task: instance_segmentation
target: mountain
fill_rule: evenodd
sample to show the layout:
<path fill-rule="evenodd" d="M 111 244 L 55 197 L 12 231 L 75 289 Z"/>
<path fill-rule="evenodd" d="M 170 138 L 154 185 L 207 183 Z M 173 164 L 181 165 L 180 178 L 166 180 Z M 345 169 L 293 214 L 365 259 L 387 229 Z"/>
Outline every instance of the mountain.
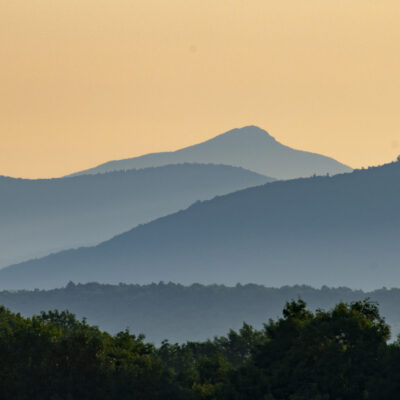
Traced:
<path fill-rule="evenodd" d="M 38 315 L 41 311 L 56 310 L 68 310 L 81 318 L 87 318 L 88 323 L 97 325 L 102 329 L 114 334 L 129 328 L 133 334 L 145 333 L 147 339 L 158 344 L 166 338 L 173 343 L 211 339 L 215 336 L 225 335 L 231 329 L 240 330 L 244 320 L 259 330 L 269 318 L 275 319 L 279 317 L 286 302 L 300 298 L 306 301 L 309 309 L 330 309 L 340 301 L 350 302 L 363 300 L 367 298 L 378 303 L 382 314 L 392 328 L 392 338 L 396 337 L 400 330 L 400 315 L 398 307 L 400 299 L 400 289 L 382 289 L 371 292 L 356 291 L 345 288 L 327 288 L 316 289 L 306 286 L 290 286 L 274 288 L 251 284 L 231 287 L 216 285 L 198 285 L 184 286 L 171 283 L 167 284 L 162 283 L 142 286 L 136 285 L 103 285 L 92 283 L 81 285 L 69 283 L 66 287 L 48 291 L 24 291 L 12 292 L 6 291 L 0 292 L 0 304 L 27 317 Z"/>
<path fill-rule="evenodd" d="M 187 207 L 195 201 L 209 199 L 215 196 L 271 181 L 272 179 L 240 168 L 218 165 L 181 164 L 140 170 L 120 171 L 103 174 L 44 180 L 29 180 L 0 177 L 0 266 L 4 266 L 31 258 L 46 255 L 52 252 L 68 248 L 99 243 L 135 226 Z"/>
<path fill-rule="evenodd" d="M 400 285 L 400 213 L 400 162 L 345 174 L 274 182 L 196 203 L 185 210 L 156 220 L 127 232 L 97 246 L 67 251 L 0 270 L 0 288 L 50 288 L 64 285 L 71 280 L 75 282 L 140 283 L 167 281 L 189 284 L 194 282 L 229 284 L 253 282 L 274 286 L 297 284 L 343 286 L 365 289 Z"/>
<path fill-rule="evenodd" d="M 108 162 L 97 167 L 80 172 L 73 175 L 102 173 L 117 170 L 125 170 L 158 166 L 186 162 L 223 164 L 241 167 L 265 175 L 280 179 L 289 179 L 301 177 L 308 177 L 314 175 L 336 174 L 352 171 L 349 167 L 338 162 L 331 158 L 308 152 L 296 150 L 281 144 L 265 131 L 255 126 L 247 126 L 240 129 L 234 129 L 202 143 L 172 152 L 155 153 L 128 159 Z"/>

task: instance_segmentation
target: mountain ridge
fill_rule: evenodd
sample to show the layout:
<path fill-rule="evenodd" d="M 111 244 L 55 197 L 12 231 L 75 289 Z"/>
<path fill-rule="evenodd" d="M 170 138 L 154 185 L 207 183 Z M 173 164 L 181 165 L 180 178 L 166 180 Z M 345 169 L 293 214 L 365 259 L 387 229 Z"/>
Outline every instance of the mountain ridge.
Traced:
<path fill-rule="evenodd" d="M 351 168 L 329 157 L 314 153 L 294 149 L 280 143 L 266 131 L 254 125 L 250 125 L 242 128 L 236 128 L 223 133 L 205 141 L 174 151 L 151 153 L 136 157 L 110 161 L 99 165 L 70 175 L 93 174 L 106 172 L 110 170 L 127 170 L 135 168 L 166 165 L 170 163 L 185 162 L 215 163 L 242 167 L 251 171 L 279 179 L 290 179 L 304 176 L 332 174 L 350 172 Z"/>
<path fill-rule="evenodd" d="M 32 180 L 26 180 L 18 178 L 0 177 L 0 265 L 7 265 L 67 248 L 97 244 L 140 223 L 144 223 L 187 207 L 197 200 L 209 199 L 219 194 L 223 194 L 247 187 L 272 181 L 273 179 L 239 168 L 222 165 L 204 164 L 178 164 L 137 170 L 118 171 L 94 175 L 81 175 L 76 177 Z"/>
<path fill-rule="evenodd" d="M 64 285 L 70 280 L 83 283 L 91 281 L 106 283 L 146 283 L 162 281 L 172 281 L 189 285 L 194 282 L 230 284 L 255 282 L 275 286 L 295 284 L 342 286 L 365 289 L 400 284 L 398 237 L 400 237 L 400 222 L 397 210 L 400 202 L 400 162 L 330 177 L 301 178 L 288 181 L 279 181 L 238 191 L 209 200 L 197 202 L 186 209 L 137 227 L 96 246 L 72 250 L 6 268 L 0 271 L 0 288 L 50 288 Z"/>

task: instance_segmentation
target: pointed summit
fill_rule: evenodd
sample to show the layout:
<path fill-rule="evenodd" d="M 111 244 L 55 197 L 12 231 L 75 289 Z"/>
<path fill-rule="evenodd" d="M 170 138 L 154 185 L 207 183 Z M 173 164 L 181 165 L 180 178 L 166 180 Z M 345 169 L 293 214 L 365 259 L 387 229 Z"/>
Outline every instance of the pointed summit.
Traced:
<path fill-rule="evenodd" d="M 181 163 L 203 163 L 222 164 L 244 168 L 261 174 L 279 179 L 288 179 L 318 175 L 335 174 L 339 173 L 350 172 L 351 168 L 338 162 L 331 158 L 316 154 L 292 149 L 278 142 L 266 131 L 256 126 L 251 125 L 228 131 L 204 142 L 172 152 L 155 153 L 128 159 L 108 162 L 95 168 L 79 172 L 74 175 L 102 173 L 117 170 L 127 170 Z"/>
<path fill-rule="evenodd" d="M 249 125 L 241 128 L 237 128 L 232 130 L 231 132 L 237 131 L 238 132 L 241 134 L 250 135 L 261 135 L 271 138 L 275 140 L 275 138 L 270 135 L 267 131 L 257 126 L 253 125 Z"/>
<path fill-rule="evenodd" d="M 253 125 L 249 125 L 241 128 L 236 128 L 228 131 L 216 137 L 221 137 L 221 136 L 225 137 L 230 136 L 232 137 L 237 136 L 245 136 L 255 138 L 260 137 L 264 139 L 274 140 L 275 142 L 275 138 L 269 134 L 266 130 L 260 128 L 260 127 Z"/>
<path fill-rule="evenodd" d="M 224 133 L 222 135 L 236 134 L 240 134 L 257 135 L 257 134 L 266 135 L 270 137 L 272 137 L 267 131 L 257 126 L 253 125 L 250 125 L 239 128 L 235 128 Z"/>

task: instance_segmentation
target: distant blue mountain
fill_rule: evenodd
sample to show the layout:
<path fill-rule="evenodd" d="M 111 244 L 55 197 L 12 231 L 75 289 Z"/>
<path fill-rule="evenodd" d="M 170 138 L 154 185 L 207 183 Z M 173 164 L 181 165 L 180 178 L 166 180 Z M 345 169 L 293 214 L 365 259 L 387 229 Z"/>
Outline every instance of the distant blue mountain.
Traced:
<path fill-rule="evenodd" d="M 89 175 L 70 178 L 39 180 L 29 180 L 0 177 L 0 267 L 32 258 L 46 255 L 52 252 L 68 248 L 96 244 L 138 225 L 187 207 L 195 201 L 208 199 L 240 189 L 269 182 L 273 179 L 240 168 L 218 165 L 181 164 L 140 170 L 120 171 L 97 175 Z"/>
<path fill-rule="evenodd" d="M 290 284 L 326 285 L 368 289 L 386 286 L 400 286 L 400 162 L 345 174 L 275 182 L 196 203 L 187 209 L 138 227 L 97 246 L 62 252 L 45 258 L 15 265 L 0 271 L 0 288 L 49 288 L 65 285 L 68 281 L 81 282 L 95 281 L 113 283 L 123 282 L 142 283 L 169 281 L 187 284 L 195 282 L 232 284 L 251 282 L 275 286 Z"/>
<path fill-rule="evenodd" d="M 97 167 L 80 172 L 73 175 L 102 173 L 112 171 L 151 167 L 186 162 L 223 164 L 241 167 L 265 175 L 280 179 L 290 179 L 315 175 L 335 174 L 347 172 L 351 172 L 351 168 L 328 157 L 313 153 L 296 150 L 283 145 L 277 141 L 265 131 L 255 126 L 247 126 L 240 129 L 234 129 L 202 143 L 172 152 L 155 153 L 128 159 L 108 162 Z"/>

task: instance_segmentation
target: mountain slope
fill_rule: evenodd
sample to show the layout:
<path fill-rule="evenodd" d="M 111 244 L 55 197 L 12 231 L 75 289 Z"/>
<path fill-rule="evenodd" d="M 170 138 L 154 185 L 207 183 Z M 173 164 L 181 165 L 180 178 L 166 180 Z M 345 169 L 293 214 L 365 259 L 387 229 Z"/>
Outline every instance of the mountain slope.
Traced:
<path fill-rule="evenodd" d="M 198 202 L 187 209 L 141 226 L 94 247 L 68 251 L 0 270 L 0 288 L 46 288 L 65 285 L 69 280 L 80 282 L 96 281 L 113 283 L 124 282 L 145 283 L 162 281 L 236 284 L 253 282 L 276 286 L 291 284 L 347 286 L 365 289 L 400 285 L 400 215 L 398 211 L 400 202 L 400 162 L 346 174 L 276 182 L 240 191 L 203 202 Z"/>
<path fill-rule="evenodd" d="M 115 170 L 125 170 L 165 165 L 173 163 L 191 162 L 224 164 L 242 167 L 258 173 L 280 179 L 287 179 L 317 175 L 333 174 L 350 172 L 351 168 L 340 163 L 331 158 L 316 154 L 292 149 L 279 143 L 265 131 L 255 126 L 249 126 L 239 129 L 234 129 L 205 142 L 172 152 L 156 153 L 128 159 L 108 162 L 97 167 L 74 174 L 73 175 L 102 173 Z"/>
<path fill-rule="evenodd" d="M 240 189 L 269 182 L 271 179 L 240 168 L 218 165 L 181 164 L 140 170 L 121 171 L 98 175 L 91 175 L 60 179 L 38 180 L 28 180 L 0 177 L 0 267 L 27 259 L 44 255 L 67 248 L 99 243 L 140 223 L 144 223 L 187 207 L 195 201 L 207 199 Z"/>

